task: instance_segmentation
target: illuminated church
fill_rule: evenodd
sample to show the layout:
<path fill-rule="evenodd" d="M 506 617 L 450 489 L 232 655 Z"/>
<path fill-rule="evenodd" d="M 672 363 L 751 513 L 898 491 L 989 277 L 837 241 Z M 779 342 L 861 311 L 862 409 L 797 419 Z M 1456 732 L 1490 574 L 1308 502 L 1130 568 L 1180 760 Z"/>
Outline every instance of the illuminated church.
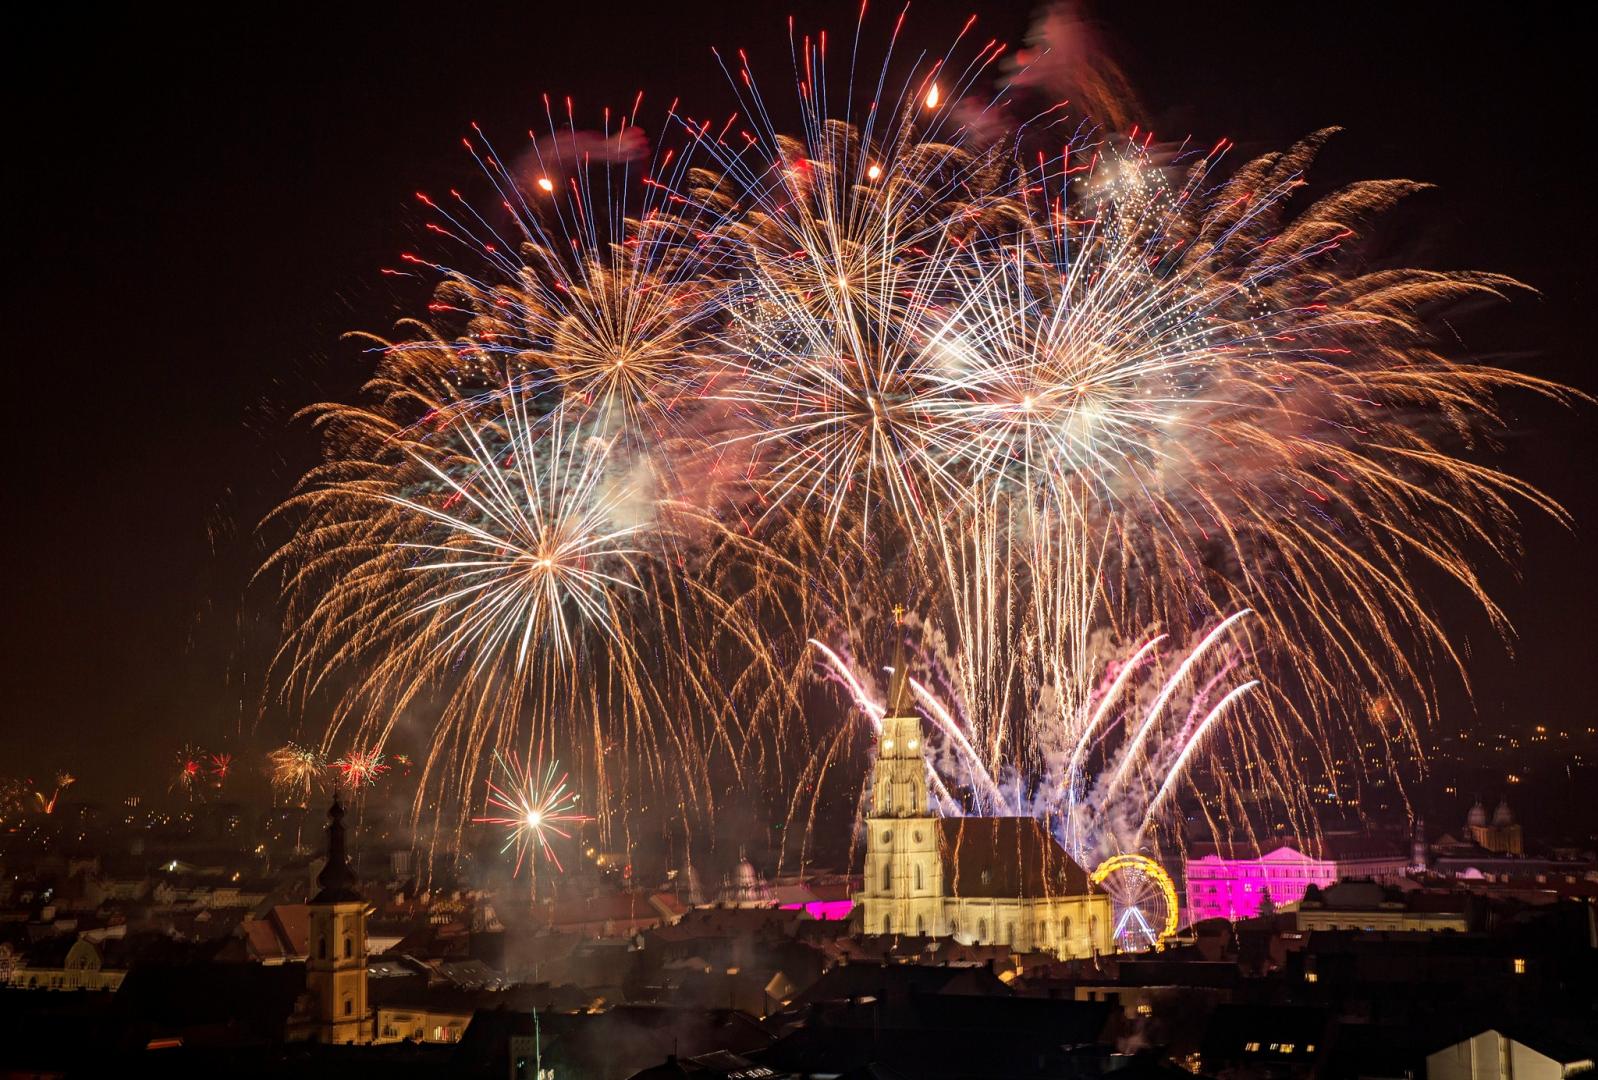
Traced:
<path fill-rule="evenodd" d="M 920 722 L 911 702 L 901 627 L 873 771 L 868 810 L 864 887 L 856 896 L 866 934 L 949 936 L 965 944 L 1002 945 L 1017 951 L 1048 951 L 1068 959 L 1113 951 L 1113 916 L 1110 898 L 1057 842 L 1041 821 L 1028 817 L 939 817 L 930 808 L 926 781 L 930 770 Z"/>

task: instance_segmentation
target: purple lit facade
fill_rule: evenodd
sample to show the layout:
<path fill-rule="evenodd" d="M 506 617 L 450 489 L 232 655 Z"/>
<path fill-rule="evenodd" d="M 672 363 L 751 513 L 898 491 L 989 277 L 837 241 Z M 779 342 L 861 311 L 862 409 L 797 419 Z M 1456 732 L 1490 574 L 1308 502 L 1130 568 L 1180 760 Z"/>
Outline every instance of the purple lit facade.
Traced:
<path fill-rule="evenodd" d="M 1348 844 L 1331 846 L 1350 848 L 1323 859 L 1305 855 L 1290 844 L 1283 843 L 1263 855 L 1254 857 L 1227 857 L 1216 853 L 1189 859 L 1186 866 L 1187 922 L 1216 918 L 1235 920 L 1258 915 L 1262 897 L 1267 893 L 1277 907 L 1301 901 L 1310 883 L 1322 888 L 1348 878 L 1368 878 L 1380 881 L 1395 881 L 1403 877 L 1409 862 L 1403 853 L 1370 848 L 1366 843 L 1361 851 Z"/>
<path fill-rule="evenodd" d="M 823 920 L 837 920 L 848 919 L 854 906 L 853 900 L 818 900 L 804 903 L 787 903 L 778 905 L 783 909 L 802 909 L 814 919 Z"/>

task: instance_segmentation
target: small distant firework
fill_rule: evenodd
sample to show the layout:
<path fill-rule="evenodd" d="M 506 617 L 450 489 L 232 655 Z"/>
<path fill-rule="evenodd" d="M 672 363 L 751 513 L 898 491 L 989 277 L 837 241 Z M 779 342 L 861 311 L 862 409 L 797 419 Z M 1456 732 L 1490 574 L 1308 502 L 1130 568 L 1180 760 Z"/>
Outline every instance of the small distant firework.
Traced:
<path fill-rule="evenodd" d="M 290 742 L 270 752 L 268 758 L 271 769 L 271 781 L 274 787 L 285 796 L 296 797 L 303 803 L 307 803 L 321 783 L 326 765 L 325 758 L 319 750 Z"/>
<path fill-rule="evenodd" d="M 57 774 L 53 791 L 47 798 L 42 791 L 34 791 L 34 797 L 39 810 L 45 814 L 52 814 L 56 806 L 60 795 L 68 788 L 76 782 L 76 778 L 67 772 Z"/>
<path fill-rule="evenodd" d="M 568 787 L 568 776 L 553 760 L 540 774 L 530 763 L 525 769 L 516 755 L 495 753 L 495 762 L 502 777 L 502 786 L 491 777 L 488 781 L 487 816 L 474 818 L 473 822 L 502 826 L 508 832 L 501 853 L 516 850 L 515 875 L 519 875 L 525 861 L 531 870 L 532 860 L 540 851 L 559 871 L 564 869 L 550 842 L 551 834 L 568 840 L 572 834 L 566 829 L 592 819 L 575 812 L 579 796 Z"/>
<path fill-rule="evenodd" d="M 332 763 L 332 767 L 339 773 L 339 782 L 348 789 L 353 790 L 374 786 L 380 777 L 390 769 L 382 753 L 373 748 L 353 749 Z"/>
<path fill-rule="evenodd" d="M 230 753 L 223 752 L 210 755 L 209 760 L 209 774 L 215 785 L 220 788 L 224 785 L 231 771 L 233 758 Z"/>
<path fill-rule="evenodd" d="M 180 792 L 187 798 L 191 800 L 202 798 L 208 771 L 209 757 L 204 750 L 191 744 L 185 744 L 176 754 L 176 770 L 169 790 Z"/>

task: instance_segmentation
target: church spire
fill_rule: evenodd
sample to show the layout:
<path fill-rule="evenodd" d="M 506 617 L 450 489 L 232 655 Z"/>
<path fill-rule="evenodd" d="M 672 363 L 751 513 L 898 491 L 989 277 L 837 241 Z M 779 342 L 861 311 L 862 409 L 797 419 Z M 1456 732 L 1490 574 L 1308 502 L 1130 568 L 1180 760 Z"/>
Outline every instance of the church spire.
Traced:
<path fill-rule="evenodd" d="M 911 698 L 905 644 L 904 618 L 905 608 L 901 604 L 894 607 L 895 625 L 895 643 L 885 717 L 915 716 Z"/>
<path fill-rule="evenodd" d="M 326 863 L 316 879 L 321 891 L 313 898 L 312 903 L 336 903 L 362 899 L 356 887 L 357 879 L 348 861 L 343 821 L 345 810 L 336 791 L 328 813 L 329 823 L 327 827 L 327 854 Z"/>

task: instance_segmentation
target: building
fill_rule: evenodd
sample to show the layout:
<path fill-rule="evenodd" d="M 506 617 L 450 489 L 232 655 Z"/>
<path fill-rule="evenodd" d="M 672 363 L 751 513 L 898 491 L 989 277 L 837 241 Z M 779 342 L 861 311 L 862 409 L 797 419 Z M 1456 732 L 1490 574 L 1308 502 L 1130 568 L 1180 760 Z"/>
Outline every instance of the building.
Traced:
<path fill-rule="evenodd" d="M 939 817 L 930 811 L 926 780 L 930 773 L 920 720 L 911 704 L 901 627 L 896 647 L 886 713 L 881 724 L 871 784 L 863 890 L 856 896 L 865 933 L 952 937 L 964 944 L 1003 945 L 1017 951 L 1049 951 L 1067 959 L 1112 951 L 1113 915 L 1109 897 L 1067 853 L 1039 820 L 1031 818 Z"/>
<path fill-rule="evenodd" d="M 1489 822 L 1483 803 L 1478 799 L 1469 811 L 1465 828 L 1465 836 L 1481 849 L 1498 854 L 1524 855 L 1522 828 L 1516 821 L 1506 800 L 1501 799 Z"/>
<path fill-rule="evenodd" d="M 1532 1039 L 1534 1046 L 1490 1029 L 1473 1037 L 1428 1055 L 1426 1059 L 1426 1075 L 1429 1080 L 1551 1080 L 1593 1072 L 1595 1067 L 1593 1046 L 1560 1045 L 1560 1040 Z"/>
<path fill-rule="evenodd" d="M 1194 844 L 1186 866 L 1186 895 L 1189 923 L 1211 918 L 1238 919 L 1259 915 L 1262 898 L 1268 896 L 1272 907 L 1300 902 L 1310 884 L 1324 889 L 1342 879 L 1359 878 L 1395 883 L 1406 876 L 1413 853 L 1360 834 L 1328 834 L 1320 840 L 1320 856 L 1304 854 L 1294 841 L 1281 839 L 1261 853 L 1251 854 L 1238 845 Z"/>
<path fill-rule="evenodd" d="M 1299 932 L 1350 929 L 1393 931 L 1445 931 L 1466 932 L 1468 928 L 1466 897 L 1455 893 L 1405 892 L 1369 881 L 1343 881 L 1322 890 L 1318 888 L 1307 893 L 1294 911 L 1283 915 Z"/>
<path fill-rule="evenodd" d="M 367 946 L 365 928 L 367 902 L 359 890 L 346 853 L 343 805 L 336 794 L 329 811 L 327 860 L 316 880 L 321 889 L 309 902 L 309 954 L 306 960 L 306 985 L 311 997 L 315 1040 L 329 1044 L 370 1043 L 373 1037 L 373 1019 L 368 1004 Z"/>
<path fill-rule="evenodd" d="M 60 965 L 29 963 L 9 967 L 9 977 L 0 981 L 21 989 L 72 990 L 93 990 L 114 991 L 118 989 L 126 976 L 126 970 L 106 968 L 101 949 L 87 937 L 80 937 L 67 949 Z"/>

